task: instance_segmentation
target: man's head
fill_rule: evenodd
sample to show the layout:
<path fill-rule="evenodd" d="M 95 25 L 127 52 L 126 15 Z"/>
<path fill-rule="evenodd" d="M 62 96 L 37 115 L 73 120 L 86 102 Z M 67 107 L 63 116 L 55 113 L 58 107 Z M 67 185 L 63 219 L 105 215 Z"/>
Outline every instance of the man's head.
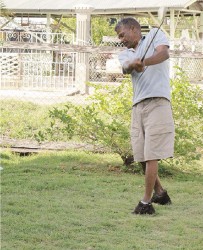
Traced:
<path fill-rule="evenodd" d="M 117 24 L 115 28 L 115 30 L 117 33 L 118 37 L 124 45 L 125 46 L 128 48 L 136 48 L 138 43 L 140 40 L 142 36 L 141 33 L 141 29 L 140 25 L 134 18 L 130 17 L 129 18 L 125 18 L 120 20 Z"/>

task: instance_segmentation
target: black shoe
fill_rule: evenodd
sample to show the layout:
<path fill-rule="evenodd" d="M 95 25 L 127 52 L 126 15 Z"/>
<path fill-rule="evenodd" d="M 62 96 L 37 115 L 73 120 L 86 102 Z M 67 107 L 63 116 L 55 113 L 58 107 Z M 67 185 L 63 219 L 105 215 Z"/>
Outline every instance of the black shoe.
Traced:
<path fill-rule="evenodd" d="M 165 189 L 161 195 L 159 195 L 155 193 L 154 193 L 152 198 L 151 201 L 152 203 L 156 203 L 162 205 L 170 205 L 172 203 L 170 198 L 169 195 L 168 195 L 166 190 Z"/>
<path fill-rule="evenodd" d="M 145 204 L 144 204 L 140 201 L 137 206 L 132 213 L 135 214 L 150 214 L 150 215 L 155 213 L 154 207 L 153 207 L 151 203 Z"/>

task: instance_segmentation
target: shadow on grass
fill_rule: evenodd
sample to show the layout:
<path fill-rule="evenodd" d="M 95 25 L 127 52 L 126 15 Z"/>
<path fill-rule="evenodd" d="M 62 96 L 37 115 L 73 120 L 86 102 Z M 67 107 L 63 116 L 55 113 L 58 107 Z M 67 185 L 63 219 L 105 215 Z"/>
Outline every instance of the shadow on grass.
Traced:
<path fill-rule="evenodd" d="M 21 166 L 22 171 L 29 172 L 37 171 L 44 172 L 51 172 L 57 169 L 62 172 L 78 170 L 82 171 L 95 172 L 117 173 L 143 175 L 143 171 L 141 166 L 137 162 L 127 167 L 123 165 L 123 163 L 119 155 L 113 154 L 102 154 L 76 150 L 78 151 L 64 151 L 44 152 L 36 154 L 32 154 L 25 157 L 21 155 L 7 151 L 8 152 L 2 152 L 1 155 L 2 164 L 10 165 L 12 163 L 16 165 L 16 167 Z M 167 162 L 160 161 L 159 166 L 159 176 L 163 178 L 169 178 L 189 180 L 200 177 L 202 180 L 203 174 L 203 169 L 198 162 L 196 166 L 173 166 Z"/>
<path fill-rule="evenodd" d="M 194 162 L 192 165 L 188 165 L 180 164 L 176 166 L 175 166 L 170 159 L 166 161 L 160 161 L 159 164 L 159 176 L 163 178 L 174 178 L 178 179 L 189 180 L 193 179 L 197 177 L 203 178 L 203 160 Z M 134 163 L 128 166 L 121 165 L 116 168 L 119 168 L 123 172 L 131 174 L 144 175 L 143 170 L 140 164 L 138 163 Z"/>

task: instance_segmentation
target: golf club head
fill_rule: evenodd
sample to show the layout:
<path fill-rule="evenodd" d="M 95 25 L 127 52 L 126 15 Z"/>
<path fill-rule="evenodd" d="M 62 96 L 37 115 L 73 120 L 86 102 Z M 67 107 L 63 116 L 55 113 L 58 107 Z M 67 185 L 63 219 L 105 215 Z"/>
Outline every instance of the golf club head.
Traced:
<path fill-rule="evenodd" d="M 167 10 L 167 8 L 162 6 L 162 8 L 161 6 L 158 10 L 158 17 L 159 21 L 163 21 L 164 18 L 166 14 Z"/>

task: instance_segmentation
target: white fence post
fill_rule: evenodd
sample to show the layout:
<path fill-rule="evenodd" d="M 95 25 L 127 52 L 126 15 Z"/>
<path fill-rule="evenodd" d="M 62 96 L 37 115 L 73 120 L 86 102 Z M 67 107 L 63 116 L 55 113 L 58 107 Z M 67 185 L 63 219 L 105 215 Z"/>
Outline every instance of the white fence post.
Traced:
<path fill-rule="evenodd" d="M 90 40 L 90 17 L 91 13 L 94 9 L 93 7 L 86 5 L 76 5 L 75 8 L 77 21 L 77 25 L 76 40 L 77 45 L 88 45 Z M 89 90 L 87 85 L 86 84 L 86 83 L 89 79 L 89 62 L 88 57 L 89 57 L 88 53 L 83 52 L 83 53 L 78 52 L 80 53 L 77 53 L 76 62 L 76 88 L 78 88 L 82 94 L 87 93 L 88 95 Z"/>

